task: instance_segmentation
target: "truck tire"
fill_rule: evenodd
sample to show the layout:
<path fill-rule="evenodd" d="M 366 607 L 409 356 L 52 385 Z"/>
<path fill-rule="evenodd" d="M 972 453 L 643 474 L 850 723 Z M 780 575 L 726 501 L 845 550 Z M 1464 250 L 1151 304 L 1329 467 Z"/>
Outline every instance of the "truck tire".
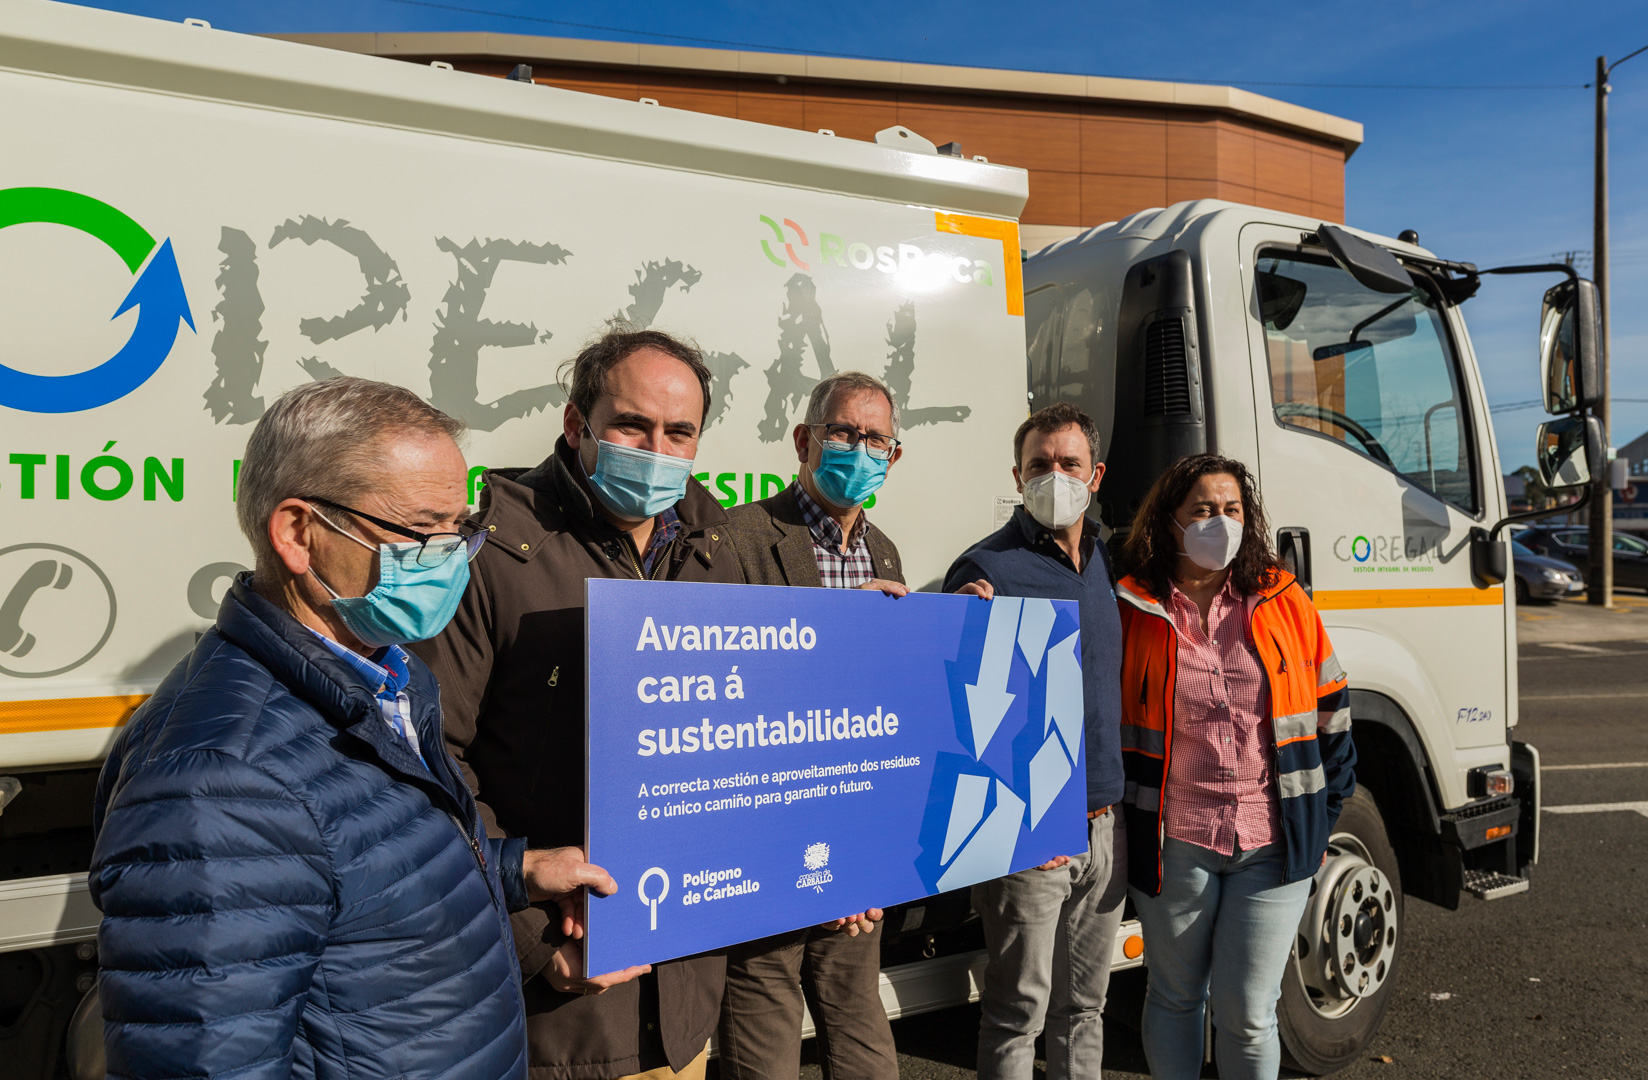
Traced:
<path fill-rule="evenodd" d="M 1330 841 L 1326 861 L 1315 877 L 1278 1002 L 1278 1021 L 1286 1065 L 1311 1076 L 1336 1072 L 1358 1059 L 1378 1030 L 1391 1000 L 1405 931 L 1400 871 L 1377 805 L 1365 788 L 1359 787 L 1344 806 Z"/>

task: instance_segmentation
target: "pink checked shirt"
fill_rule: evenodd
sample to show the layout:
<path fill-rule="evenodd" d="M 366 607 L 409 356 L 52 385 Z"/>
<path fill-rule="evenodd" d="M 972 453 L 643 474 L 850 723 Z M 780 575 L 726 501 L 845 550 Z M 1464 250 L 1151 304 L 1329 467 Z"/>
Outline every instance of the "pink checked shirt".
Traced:
<path fill-rule="evenodd" d="M 1281 839 L 1280 814 L 1273 767 L 1273 740 L 1267 679 L 1251 640 L 1245 600 L 1230 582 L 1211 602 L 1206 635 L 1201 629 L 1198 606 L 1174 587 L 1168 605 L 1177 634 L 1177 670 L 1171 754 L 1165 801 L 1165 835 L 1231 856 L 1238 844 L 1244 850 L 1253 850 Z"/>

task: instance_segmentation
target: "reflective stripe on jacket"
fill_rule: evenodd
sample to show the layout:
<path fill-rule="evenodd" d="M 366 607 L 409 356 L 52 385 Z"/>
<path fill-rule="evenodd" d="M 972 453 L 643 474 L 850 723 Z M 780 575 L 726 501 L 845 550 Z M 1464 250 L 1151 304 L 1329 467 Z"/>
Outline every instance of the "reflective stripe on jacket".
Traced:
<path fill-rule="evenodd" d="M 1283 882 L 1297 881 L 1315 873 L 1341 808 L 1355 787 L 1348 682 L 1313 603 L 1291 575 L 1278 570 L 1271 584 L 1247 602 L 1251 634 L 1268 681 L 1274 741 L 1274 763 L 1286 855 Z M 1128 826 L 1130 884 L 1155 896 L 1159 891 L 1166 779 L 1171 761 L 1178 638 L 1169 612 L 1138 578 L 1129 575 L 1117 587 L 1123 631 L 1121 738 Z"/>

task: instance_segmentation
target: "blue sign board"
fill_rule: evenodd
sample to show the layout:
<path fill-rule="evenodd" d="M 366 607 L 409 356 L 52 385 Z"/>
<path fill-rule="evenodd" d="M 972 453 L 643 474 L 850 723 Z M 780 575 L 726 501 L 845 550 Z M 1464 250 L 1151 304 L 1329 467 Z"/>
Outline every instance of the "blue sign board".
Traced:
<path fill-rule="evenodd" d="M 912 593 L 898 600 L 870 591 L 590 579 L 587 584 L 589 858 L 613 874 L 619 892 L 589 902 L 585 961 L 592 974 L 699 953 L 972 884 L 1087 850 L 1083 708 L 1078 614 L 1075 602 Z"/>

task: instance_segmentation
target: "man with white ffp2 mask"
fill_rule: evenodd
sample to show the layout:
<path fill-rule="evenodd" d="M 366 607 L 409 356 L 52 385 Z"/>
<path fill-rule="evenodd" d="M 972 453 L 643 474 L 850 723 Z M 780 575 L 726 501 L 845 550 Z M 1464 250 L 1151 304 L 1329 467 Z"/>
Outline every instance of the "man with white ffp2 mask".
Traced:
<path fill-rule="evenodd" d="M 1013 474 L 1025 501 L 1008 524 L 964 553 L 949 569 L 945 591 L 1077 601 L 1079 606 L 1088 815 L 1088 849 L 1056 857 L 1043 865 L 973 887 L 973 905 L 980 915 L 988 951 L 978 1049 L 980 1080 L 1029 1080 L 1034 1066 L 1036 1037 L 1046 1028 L 1048 1080 L 1099 1077 L 1103 1055 L 1103 1010 L 1108 984 L 1110 956 L 1126 896 L 1127 863 L 1120 740 L 1120 690 L 1121 628 L 1107 550 L 1099 537 L 1099 523 L 1086 513 L 1104 475 L 1097 430 L 1089 416 L 1070 404 L 1058 404 L 1034 413 L 1015 433 Z"/>

